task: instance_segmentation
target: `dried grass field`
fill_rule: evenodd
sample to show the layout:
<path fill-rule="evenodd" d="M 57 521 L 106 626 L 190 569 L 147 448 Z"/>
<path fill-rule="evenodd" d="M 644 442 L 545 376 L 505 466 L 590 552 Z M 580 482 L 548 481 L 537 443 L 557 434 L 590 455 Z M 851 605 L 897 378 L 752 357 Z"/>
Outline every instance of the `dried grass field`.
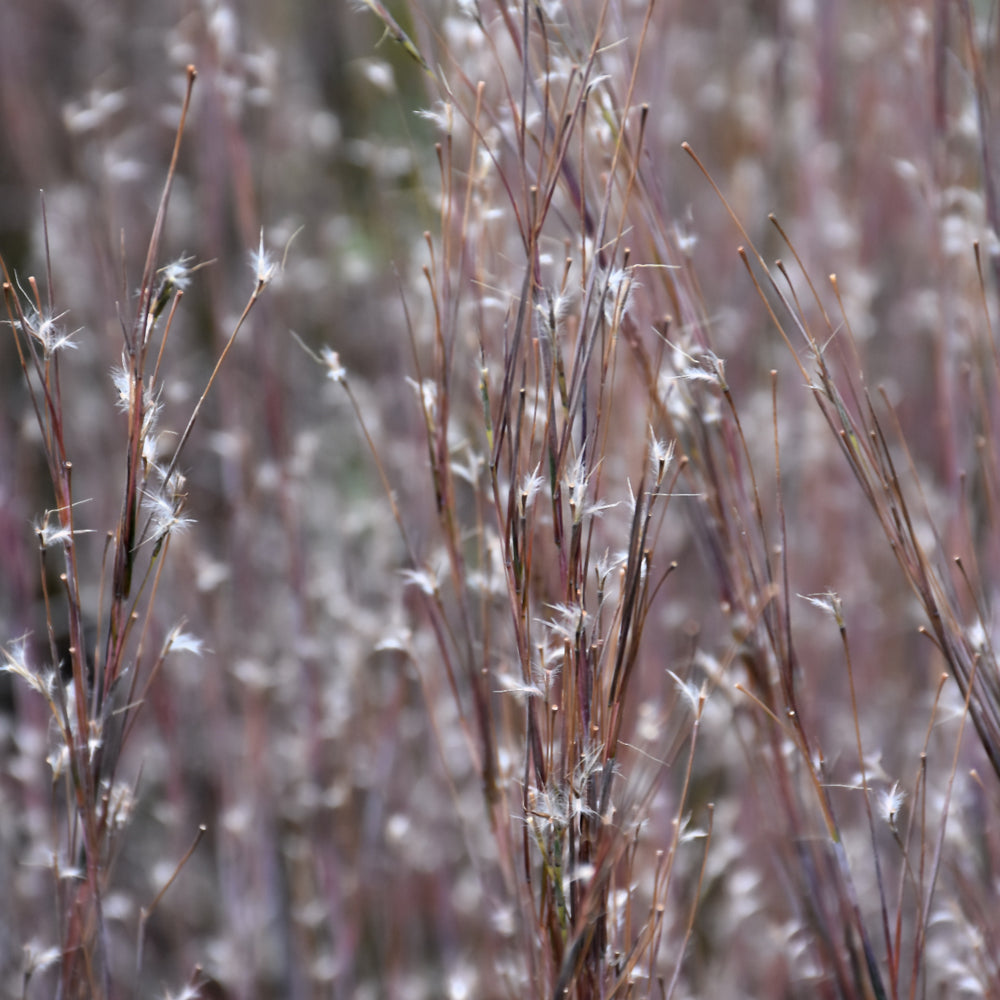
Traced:
<path fill-rule="evenodd" d="M 1000 310 L 1000 9 L 975 0 L 190 0 L 166 4 L 8 0 L 0 8 L 0 947 L 0 994 L 25 1000 L 339 1000 L 1000 998 Z"/>

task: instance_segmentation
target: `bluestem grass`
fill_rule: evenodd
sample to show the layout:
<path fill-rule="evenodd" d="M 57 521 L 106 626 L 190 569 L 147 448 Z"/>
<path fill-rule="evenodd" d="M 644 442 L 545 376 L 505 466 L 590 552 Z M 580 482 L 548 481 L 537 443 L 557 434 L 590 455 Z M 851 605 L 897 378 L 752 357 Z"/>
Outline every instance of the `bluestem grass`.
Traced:
<path fill-rule="evenodd" d="M 454 65 L 442 65 L 445 132 L 436 148 L 441 182 L 439 240 L 430 239 L 424 273 L 427 332 L 411 324 L 417 396 L 443 567 L 431 576 L 409 541 L 410 581 L 419 582 L 427 618 L 465 735 L 467 755 L 480 782 L 503 888 L 497 899 L 517 912 L 518 989 L 539 996 L 630 995 L 641 984 L 673 994 L 686 934 L 681 923 L 678 954 L 670 961 L 664 915 L 679 853 L 692 863 L 682 845 L 687 783 L 676 789 L 674 836 L 651 885 L 639 886 L 633 869 L 649 803 L 683 744 L 676 740 L 668 762 L 626 737 L 633 675 L 651 640 L 650 612 L 674 565 L 654 545 L 678 480 L 670 446 L 646 435 L 653 402 L 617 400 L 614 390 L 623 325 L 630 322 L 636 283 L 623 240 L 633 174 L 625 151 L 642 139 L 642 120 L 615 123 L 607 150 L 612 166 L 603 182 L 584 178 L 577 146 L 592 141 L 584 125 L 592 92 L 600 87 L 601 31 L 574 41 L 588 61 L 572 68 L 573 41 L 549 36 L 548 18 L 495 11 L 497 35 L 486 30 L 479 7 L 474 13 L 482 58 L 492 63 L 492 94 Z M 482 594 L 474 584 L 499 556 L 505 584 L 500 594 Z M 705 694 L 675 734 L 695 741 Z M 475 455 L 468 470 L 456 468 L 458 435 L 470 435 L 462 449 Z M 611 568 L 598 569 L 599 554 L 610 544 L 621 549 Z M 509 45 L 525 54 L 523 65 L 504 63 L 498 50 Z M 429 691 L 433 662 L 417 663 Z M 608 498 L 607 480 L 618 476 L 618 496 Z M 615 777 L 625 765 L 633 773 L 627 786 Z M 478 402 L 468 383 L 478 369 Z M 501 221 L 508 217 L 517 228 L 508 235 Z M 406 512 L 395 509 L 406 538 Z M 468 416 L 479 405 L 478 427 Z"/>
<path fill-rule="evenodd" d="M 50 997 L 73 962 L 57 919 L 83 901 L 87 856 L 55 850 L 46 757 L 66 787 L 73 744 L 118 765 L 103 808 L 114 851 L 103 896 L 112 992 L 246 997 L 775 996 L 988 996 L 997 993 L 994 613 L 996 526 L 993 131 L 995 44 L 987 3 L 812 4 L 386 3 L 277 8 L 212 0 L 172 26 L 162 5 L 145 33 L 92 18 L 64 65 L 37 48 L 44 30 L 0 31 L 0 92 L 47 94 L 106 58 L 111 36 L 152 81 L 152 49 L 204 70 L 162 242 L 219 262 L 201 273 L 190 255 L 152 266 L 152 344 L 140 386 L 126 355 L 111 387 L 140 447 L 129 587 L 138 596 L 107 717 L 98 716 L 89 674 L 108 674 L 106 625 L 115 590 L 99 573 L 108 501 L 101 471 L 125 467 L 103 375 L 122 352 L 113 310 L 94 307 L 119 254 L 81 253 L 126 219 L 125 260 L 159 154 L 133 122 L 148 86 L 121 69 L 64 97 L 72 163 L 51 121 L 0 101 L 10 159 L 46 194 L 55 285 L 10 277 L 22 311 L 12 331 L 41 362 L 37 374 L 3 387 L 0 611 L 18 637 L 32 618 L 22 538 L 43 552 L 50 619 L 66 618 L 62 555 L 71 544 L 81 565 L 81 601 L 99 627 L 80 647 L 59 635 L 9 645 L 0 697 L 0 878 L 11 885 L 10 919 L 0 921 L 0 991 Z M 279 282 L 231 347 L 189 337 L 191 319 L 225 315 L 230 274 L 274 276 L 253 205 L 260 184 L 275 247 L 308 220 Z M 76 507 L 31 492 L 29 455 L 48 439 L 19 420 L 27 386 L 60 399 Z M 311 372 L 281 334 L 286 325 L 317 348 Z M 680 147 L 687 139 L 740 223 Z M 180 659 L 189 631 L 204 638 L 202 659 Z M 14 5 L 4 16 L 40 29 L 42 15 Z M 83 674 L 88 728 L 79 726 L 75 672 Z M 0 233 L 9 263 L 25 238 Z"/>
<path fill-rule="evenodd" d="M 188 66 L 187 88 L 171 160 L 150 239 L 133 322 L 123 329 L 122 365 L 112 373 L 127 442 L 120 519 L 108 538 L 97 584 L 98 606 L 88 608 L 84 593 L 89 568 L 79 555 L 78 537 L 95 529 L 81 527 L 74 490 L 72 461 L 63 402 L 65 377 L 59 352 L 75 345 L 60 328 L 35 279 L 29 277 L 27 294 L 0 258 L 8 319 L 41 436 L 56 506 L 45 513 L 37 529 L 50 667 L 29 664 L 24 639 L 6 648 L 4 668 L 43 696 L 53 727 L 54 744 L 50 759 L 54 788 L 53 830 L 58 831 L 52 863 L 59 909 L 58 997 L 108 998 L 118 994 L 105 908 L 114 885 L 114 864 L 133 809 L 133 793 L 119 773 L 120 757 L 153 681 L 172 648 L 198 651 L 200 644 L 175 626 L 158 654 L 148 650 L 157 592 L 172 539 L 193 522 L 185 513 L 185 482 L 177 466 L 204 399 L 241 325 L 275 270 L 260 250 L 253 293 L 165 467 L 156 461 L 163 358 L 175 312 L 193 271 L 188 257 L 157 269 L 168 205 L 196 73 Z M 58 594 L 50 592 L 47 576 L 51 560 L 61 562 Z M 142 942 L 146 921 L 169 882 L 142 915 L 137 977 L 141 977 Z M 92 646 L 85 635 L 86 620 L 97 621 L 98 635 Z M 61 661 L 56 638 L 65 631 L 69 637 L 65 660 Z M 35 961 L 25 972 L 24 985 L 46 964 Z M 50 264 L 46 282 L 51 296 L 55 281 Z"/>
<path fill-rule="evenodd" d="M 603 76 L 607 6 L 595 5 L 593 36 L 581 36 L 584 21 L 557 22 L 550 12 L 527 6 L 471 9 L 469 19 L 483 34 L 478 55 L 495 66 L 472 71 L 440 58 L 446 112 L 440 114 L 441 234 L 424 272 L 429 290 L 429 343 L 412 331 L 418 377 L 433 494 L 453 590 L 449 606 L 438 584 L 427 591 L 452 694 L 459 702 L 488 807 L 505 798 L 494 761 L 505 738 L 520 744 L 522 813 L 531 836 L 512 848 L 505 824 L 492 820 L 500 857 L 519 857 L 529 890 L 522 898 L 528 987 L 534 995 L 587 996 L 631 992 L 633 970 L 649 961 L 648 989 L 671 993 L 681 977 L 679 960 L 668 977 L 647 950 L 662 931 L 657 917 L 668 905 L 669 876 L 646 922 L 635 922 L 632 941 L 609 941 L 607 920 L 622 859 L 613 844 L 631 836 L 610 811 L 630 685 L 638 669 L 653 599 L 675 568 L 670 561 L 651 586 L 657 500 L 665 510 L 681 483 L 696 501 L 687 512 L 735 638 L 726 669 L 741 665 L 739 691 L 755 720 L 746 763 L 760 753 L 769 762 L 757 781 L 781 806 L 788 852 L 780 855 L 809 948 L 815 985 L 831 995 L 898 996 L 926 989 L 925 949 L 962 737 L 961 725 L 932 828 L 920 827 L 917 846 L 897 838 L 898 781 L 887 791 L 882 816 L 903 851 L 896 901 L 891 899 L 845 614 L 832 590 L 826 600 L 840 634 L 876 903 L 867 913 L 824 746 L 825 737 L 804 697 L 805 676 L 796 635 L 782 469 L 778 372 L 771 372 L 771 429 L 745 424 L 724 361 L 713 347 L 700 287 L 690 273 L 659 278 L 682 331 L 663 343 L 683 360 L 671 373 L 662 348 L 650 351 L 633 314 L 644 295 L 634 267 L 644 261 L 622 239 L 650 246 L 660 271 L 685 250 L 671 251 L 667 220 L 656 216 L 652 171 L 642 166 L 648 107 L 632 105 L 650 6 L 623 74 Z M 930 634 L 949 665 L 989 758 L 994 754 L 989 680 L 973 697 L 983 657 L 969 654 L 953 584 L 932 571 L 902 492 L 885 432 L 867 396 L 848 380 L 841 391 L 824 357 L 839 328 L 814 335 L 796 293 L 786 294 L 754 251 L 770 282 L 764 301 L 790 347 L 770 304 L 773 293 L 793 315 L 819 373 L 815 380 L 793 346 L 797 368 L 827 407 L 823 409 L 932 624 Z M 681 460 L 668 476 L 668 451 L 653 433 L 657 482 L 649 486 L 641 463 L 627 489 L 631 523 L 608 633 L 588 621 L 598 609 L 586 609 L 593 524 L 578 522 L 576 489 L 594 472 L 600 490 L 628 454 L 616 386 L 619 350 L 638 361 L 647 424 L 663 428 Z M 463 528 L 450 460 L 467 369 L 478 350 L 483 421 L 478 433 L 490 479 L 474 519 Z M 503 626 L 475 615 L 463 596 L 469 561 L 478 558 L 465 539 L 484 537 L 488 513 L 504 550 L 512 649 L 503 653 Z M 537 683 L 531 608 L 544 594 L 551 608 L 577 609 L 554 626 L 566 642 L 559 672 Z M 502 711 L 481 682 L 494 671 L 481 636 L 488 636 L 499 661 L 521 662 L 521 675 L 501 690 L 519 697 L 517 715 Z M 568 813 L 576 758 L 590 760 L 587 809 Z M 587 117 L 593 105 L 603 113 L 604 149 L 590 157 Z M 772 447 L 773 481 L 757 479 L 763 441 Z M 959 573 L 979 610 L 986 604 L 959 560 Z M 582 861 L 587 878 L 566 884 L 564 869 Z M 603 186 L 585 176 L 590 159 L 603 163 Z M 572 500 L 570 528 L 563 525 L 563 481 Z M 920 903 L 914 920 L 902 900 L 911 890 Z M 539 504 L 540 469 L 546 471 L 547 505 Z M 708 688 L 696 700 L 694 740 Z M 563 248 L 566 265 L 552 258 L 548 246 Z M 679 790 L 680 811 L 687 807 L 687 782 Z M 496 219 L 510 218 L 509 237 Z M 579 304 L 566 307 L 571 286 Z"/>

